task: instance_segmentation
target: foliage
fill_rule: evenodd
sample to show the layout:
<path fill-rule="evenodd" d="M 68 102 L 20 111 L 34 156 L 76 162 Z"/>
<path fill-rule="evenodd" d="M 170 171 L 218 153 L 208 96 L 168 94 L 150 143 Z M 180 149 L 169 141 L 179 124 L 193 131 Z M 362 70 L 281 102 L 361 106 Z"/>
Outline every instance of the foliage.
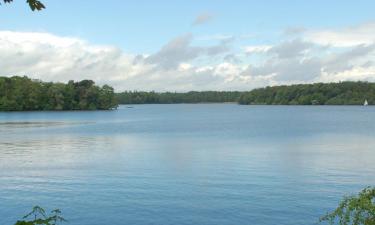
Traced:
<path fill-rule="evenodd" d="M 180 93 L 164 92 L 166 93 L 128 91 L 116 94 L 116 98 L 120 104 L 159 104 L 182 103 L 238 102 L 244 104 L 297 105 L 362 105 L 366 98 L 370 104 L 375 104 L 375 83 L 361 82 L 341 82 L 339 83 L 326 83 L 304 84 L 285 86 L 277 86 L 255 89 L 249 92 L 229 91 L 207 91 L 199 92 L 193 91 L 185 93 Z"/>
<path fill-rule="evenodd" d="M 51 215 L 47 216 L 47 215 L 44 209 L 38 206 L 34 206 L 36 207 L 33 207 L 32 211 L 23 217 L 23 220 L 18 221 L 14 224 L 17 225 L 56 225 L 62 222 L 67 222 L 61 215 L 61 211 L 58 209 L 51 211 Z M 27 221 L 28 218 L 32 218 L 28 220 Z"/>
<path fill-rule="evenodd" d="M 231 92 L 208 91 L 200 92 L 193 91 L 185 93 L 177 93 L 167 92 L 163 93 L 149 92 L 139 92 L 135 91 L 133 92 L 129 91 L 116 94 L 116 98 L 120 104 L 162 104 L 185 103 L 208 103 L 231 102 L 237 102 L 242 92 L 235 91 Z"/>
<path fill-rule="evenodd" d="M 32 11 L 38 10 L 39 11 L 43 9 L 45 9 L 45 7 L 42 2 L 41 2 L 37 0 L 28 0 L 26 1 L 29 6 L 30 7 Z M 14 1 L 12 0 L 3 0 L 5 4 L 6 3 L 10 3 Z"/>
<path fill-rule="evenodd" d="M 342 82 L 338 83 L 326 83 L 304 84 L 285 86 L 277 86 L 255 89 L 249 92 L 243 93 L 239 99 L 239 104 L 258 104 L 281 105 L 360 105 L 364 103 L 365 99 L 367 99 L 369 104 L 375 104 L 375 83 L 361 82 Z"/>
<path fill-rule="evenodd" d="M 358 196 L 354 196 L 346 197 L 341 201 L 337 209 L 330 213 L 324 216 L 320 220 L 320 222 L 327 222 L 331 225 L 336 223 L 340 225 L 375 225 L 375 188 L 368 187 L 360 192 Z"/>
<path fill-rule="evenodd" d="M 26 77 L 15 76 L 10 78 L 4 77 L 0 77 L 0 111 L 20 111 L 43 110 L 105 110 L 112 109 L 117 107 L 113 88 L 106 85 L 102 87 L 96 86 L 92 80 L 83 80 L 79 82 L 70 81 L 66 84 L 60 83 L 42 82 L 38 80 L 32 80 Z"/>

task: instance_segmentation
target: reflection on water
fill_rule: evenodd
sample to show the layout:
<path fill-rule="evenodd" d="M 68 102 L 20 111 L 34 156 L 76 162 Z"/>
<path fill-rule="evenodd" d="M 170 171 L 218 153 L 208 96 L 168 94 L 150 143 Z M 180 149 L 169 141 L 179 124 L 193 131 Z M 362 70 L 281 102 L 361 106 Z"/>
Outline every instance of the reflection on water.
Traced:
<path fill-rule="evenodd" d="M 68 122 L 48 121 L 12 121 L 10 122 L 0 122 L 0 131 L 3 130 L 14 128 L 26 128 L 43 127 L 56 126 L 69 125 L 82 124 L 86 124 L 90 122 Z"/>
<path fill-rule="evenodd" d="M 39 127 L 40 126 L 49 126 L 63 124 L 62 122 L 0 122 L 0 126 L 3 125 L 14 126 L 18 126 L 23 127 L 32 126 L 34 125 Z"/>
<path fill-rule="evenodd" d="M 318 217 L 336 205 L 342 195 L 354 192 L 375 182 L 375 138 L 375 110 L 370 107 L 365 109 L 358 107 L 274 107 L 226 105 L 162 105 L 140 106 L 130 109 L 124 107 L 117 111 L 101 112 L 0 114 L 0 224 L 11 224 L 33 205 L 38 204 L 53 208 L 62 208 L 71 224 L 89 225 L 104 224 L 219 224 L 315 224 Z"/>

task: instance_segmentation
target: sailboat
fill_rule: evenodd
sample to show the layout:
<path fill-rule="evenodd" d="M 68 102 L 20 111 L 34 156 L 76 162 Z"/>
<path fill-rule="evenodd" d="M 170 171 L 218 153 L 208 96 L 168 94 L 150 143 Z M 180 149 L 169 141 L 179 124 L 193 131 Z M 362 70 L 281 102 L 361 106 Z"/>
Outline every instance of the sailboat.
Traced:
<path fill-rule="evenodd" d="M 366 98 L 365 101 L 363 105 L 366 106 L 368 106 L 368 102 Z"/>

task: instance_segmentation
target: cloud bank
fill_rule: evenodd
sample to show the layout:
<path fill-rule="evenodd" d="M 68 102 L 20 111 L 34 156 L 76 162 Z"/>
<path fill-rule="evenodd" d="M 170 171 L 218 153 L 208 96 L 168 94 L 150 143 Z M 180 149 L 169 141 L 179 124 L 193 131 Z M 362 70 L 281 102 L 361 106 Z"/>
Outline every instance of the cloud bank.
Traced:
<path fill-rule="evenodd" d="M 152 53 L 128 53 L 113 46 L 94 45 L 82 39 L 71 37 L 62 37 L 48 33 L 0 31 L 0 73 L 7 76 L 16 75 L 26 75 L 30 77 L 47 81 L 59 81 L 64 82 L 71 80 L 91 79 L 100 84 L 106 83 L 115 87 L 117 91 L 133 90 L 178 91 L 201 90 L 249 90 L 256 87 L 280 84 L 341 81 L 348 80 L 360 80 L 375 81 L 375 23 L 367 23 L 353 27 L 328 30 L 311 30 L 299 28 L 293 35 L 288 35 L 276 43 L 255 45 L 237 46 L 235 42 L 236 38 L 224 39 L 215 39 L 211 45 L 198 45 L 193 34 L 189 33 L 173 38 L 157 51 Z"/>

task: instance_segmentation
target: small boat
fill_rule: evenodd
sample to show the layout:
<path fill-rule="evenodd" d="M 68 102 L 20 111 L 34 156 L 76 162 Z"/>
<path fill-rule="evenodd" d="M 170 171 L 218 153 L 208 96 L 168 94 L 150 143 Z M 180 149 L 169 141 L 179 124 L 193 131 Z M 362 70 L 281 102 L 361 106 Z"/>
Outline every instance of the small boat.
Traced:
<path fill-rule="evenodd" d="M 368 106 L 368 102 L 367 99 L 366 99 L 363 105 L 366 106 Z"/>

